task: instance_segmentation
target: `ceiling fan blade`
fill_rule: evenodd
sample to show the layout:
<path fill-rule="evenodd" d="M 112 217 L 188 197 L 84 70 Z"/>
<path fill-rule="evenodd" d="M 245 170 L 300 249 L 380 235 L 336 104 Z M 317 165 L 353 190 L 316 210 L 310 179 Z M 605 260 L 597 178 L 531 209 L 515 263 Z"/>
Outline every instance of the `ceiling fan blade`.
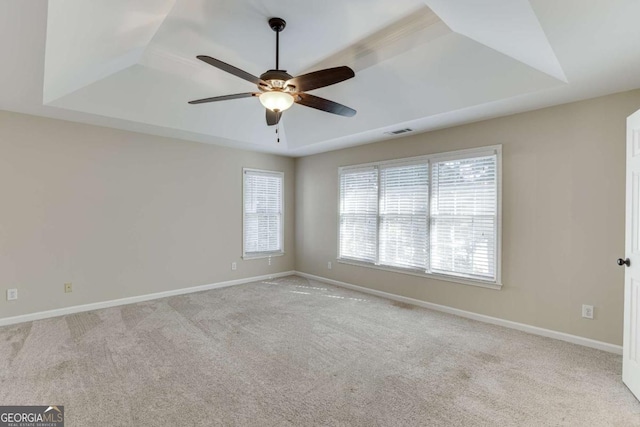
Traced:
<path fill-rule="evenodd" d="M 340 67 L 330 68 L 317 71 L 292 78 L 286 82 L 286 86 L 295 86 L 295 90 L 298 92 L 304 92 L 338 83 L 354 77 L 355 75 L 354 71 L 345 65 Z"/>
<path fill-rule="evenodd" d="M 267 86 L 267 83 L 261 79 L 247 72 L 226 63 L 206 55 L 198 55 L 197 58 L 198 59 L 226 72 L 253 83 L 257 85 L 263 85 Z"/>
<path fill-rule="evenodd" d="M 277 125 L 282 115 L 282 112 L 275 112 L 269 109 L 266 109 L 266 121 L 268 125 L 269 126 Z"/>
<path fill-rule="evenodd" d="M 300 93 L 295 98 L 295 102 L 298 104 L 335 114 L 347 117 L 351 117 L 356 114 L 356 110 L 350 108 L 341 104 L 319 97 L 310 94 Z"/>
<path fill-rule="evenodd" d="M 260 95 L 257 93 L 238 93 L 240 94 L 235 94 L 220 96 L 201 99 L 190 101 L 187 103 L 192 104 L 199 104 L 212 102 L 228 100 L 244 98 L 258 96 Z"/>

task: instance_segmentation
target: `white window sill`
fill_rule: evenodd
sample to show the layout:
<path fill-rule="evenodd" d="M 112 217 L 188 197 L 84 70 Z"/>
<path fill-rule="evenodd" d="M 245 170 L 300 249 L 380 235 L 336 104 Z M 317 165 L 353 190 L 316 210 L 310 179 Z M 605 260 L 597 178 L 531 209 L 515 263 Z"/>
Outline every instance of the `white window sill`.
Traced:
<path fill-rule="evenodd" d="M 245 260 L 260 259 L 283 256 L 285 255 L 285 254 L 284 250 L 283 252 L 267 252 L 252 254 L 244 254 L 241 258 Z"/>
<path fill-rule="evenodd" d="M 351 265 L 368 268 L 409 275 L 444 281 L 496 290 L 500 290 L 502 288 L 502 284 L 497 282 L 490 282 L 461 277 L 444 275 L 443 274 L 425 273 L 418 270 L 412 270 L 372 264 L 355 260 L 343 259 L 339 258 L 335 260 L 341 264 Z"/>

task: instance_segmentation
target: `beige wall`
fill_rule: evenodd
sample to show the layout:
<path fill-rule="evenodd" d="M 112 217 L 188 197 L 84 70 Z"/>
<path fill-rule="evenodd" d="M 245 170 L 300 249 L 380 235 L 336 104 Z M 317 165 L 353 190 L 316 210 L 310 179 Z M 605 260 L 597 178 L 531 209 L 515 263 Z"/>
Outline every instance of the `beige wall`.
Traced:
<path fill-rule="evenodd" d="M 615 260 L 624 254 L 625 118 L 640 107 L 640 90 L 600 98 L 413 136 L 301 158 L 296 161 L 296 229 L 297 267 L 299 271 L 422 300 L 616 344 L 622 344 L 623 288 L 623 269 L 615 265 Z M 327 269 L 327 261 L 335 260 L 337 253 L 338 166 L 347 165 L 491 145 L 503 144 L 503 223 L 502 290 L 493 290 L 338 263 L 334 262 L 332 271 Z M 581 319 L 582 303 L 595 305 L 595 320 Z"/>
<path fill-rule="evenodd" d="M 293 270 L 295 262 L 294 233 L 294 159 L 165 138 L 0 111 L 0 290 L 0 318 L 64 307 L 213 283 L 228 280 Z M 285 201 L 286 207 L 285 256 L 273 258 L 271 267 L 266 259 L 242 261 L 242 167 L 277 170 L 285 172 Z M 19 288 L 19 300 L 7 302 L 5 294 L 7 288 Z M 73 282 L 73 293 L 63 293 L 64 282 Z M 238 271 L 230 271 L 232 261 L 238 262 Z"/>
<path fill-rule="evenodd" d="M 10 302 L 0 296 L 0 318 L 296 269 L 300 271 L 431 302 L 617 344 L 622 342 L 623 270 L 615 265 L 615 259 L 624 253 L 624 186 L 625 118 L 640 107 L 640 90 L 482 122 L 298 159 L 274 156 L 0 111 L 0 289 L 19 288 L 19 300 Z M 336 263 L 328 271 L 326 262 L 337 256 L 337 170 L 338 166 L 490 145 L 503 144 L 503 289 L 499 291 Z M 242 166 L 285 171 L 285 256 L 267 260 L 242 261 Z M 583 320 L 579 314 L 582 303 L 594 304 L 596 320 Z M 73 282 L 74 293 L 63 294 L 63 283 Z M 232 261 L 238 262 L 238 271 L 229 269 Z"/>

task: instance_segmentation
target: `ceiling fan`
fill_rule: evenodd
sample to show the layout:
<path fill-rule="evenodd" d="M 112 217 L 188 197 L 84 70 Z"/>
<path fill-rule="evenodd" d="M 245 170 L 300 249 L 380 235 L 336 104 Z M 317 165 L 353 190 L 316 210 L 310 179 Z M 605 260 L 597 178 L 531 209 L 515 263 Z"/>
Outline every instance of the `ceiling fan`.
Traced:
<path fill-rule="evenodd" d="M 354 70 L 346 66 L 325 69 L 294 77 L 290 75 L 284 70 L 279 70 L 279 33 L 286 27 L 286 22 L 280 18 L 271 18 L 268 22 L 272 30 L 276 32 L 276 69 L 269 70 L 260 76 L 260 78 L 226 63 L 206 55 L 198 55 L 197 58 L 213 66 L 257 85 L 259 92 L 251 92 L 212 97 L 190 101 L 189 104 L 198 104 L 252 97 L 257 97 L 266 109 L 266 121 L 269 126 L 277 125 L 283 112 L 295 103 L 342 116 L 351 117 L 356 114 L 356 110 L 332 101 L 306 93 L 306 92 L 338 83 L 351 78 L 355 76 Z"/>

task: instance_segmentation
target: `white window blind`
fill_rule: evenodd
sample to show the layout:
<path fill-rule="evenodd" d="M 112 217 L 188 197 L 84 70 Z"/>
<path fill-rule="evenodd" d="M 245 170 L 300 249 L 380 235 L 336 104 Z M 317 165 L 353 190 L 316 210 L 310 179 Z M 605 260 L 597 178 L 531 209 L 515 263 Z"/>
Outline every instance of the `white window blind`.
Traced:
<path fill-rule="evenodd" d="M 363 168 L 346 171 L 340 175 L 340 228 L 339 251 L 340 257 L 369 262 L 375 262 L 377 253 L 378 178 L 378 172 L 376 168 Z"/>
<path fill-rule="evenodd" d="M 433 272 L 443 273 L 491 280 L 495 280 L 496 262 L 497 218 L 497 166 L 496 155 L 439 162 L 432 163 L 433 176 L 431 219 L 431 265 Z"/>
<path fill-rule="evenodd" d="M 245 257 L 267 256 L 283 252 L 283 174 L 279 172 L 262 171 L 250 169 L 243 169 L 243 204 L 244 208 L 243 233 L 243 251 Z"/>
<path fill-rule="evenodd" d="M 419 164 L 380 168 L 380 218 L 379 239 L 380 245 L 378 262 L 384 265 L 422 270 L 427 270 L 428 240 L 429 168 L 427 163 Z"/>
<path fill-rule="evenodd" d="M 500 167 L 500 146 L 484 148 L 340 168 L 340 198 L 339 259 L 375 266 L 423 274 L 436 274 L 440 276 L 453 276 L 464 283 L 488 282 L 499 285 Z"/>

